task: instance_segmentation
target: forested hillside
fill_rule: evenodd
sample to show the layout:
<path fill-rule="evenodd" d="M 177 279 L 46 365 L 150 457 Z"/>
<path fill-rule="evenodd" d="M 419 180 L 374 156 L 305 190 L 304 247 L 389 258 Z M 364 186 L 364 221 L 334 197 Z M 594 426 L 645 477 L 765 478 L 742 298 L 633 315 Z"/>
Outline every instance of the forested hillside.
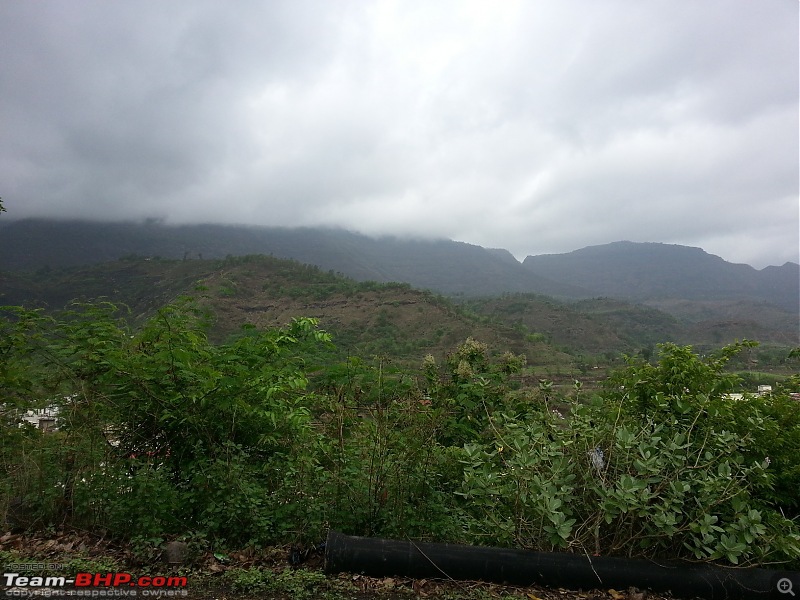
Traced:
<path fill-rule="evenodd" d="M 417 361 L 428 352 L 441 357 L 467 336 L 476 336 L 495 347 L 502 347 L 532 357 L 541 356 L 549 365 L 563 365 L 568 372 L 574 358 L 541 340 L 529 339 L 518 329 L 498 321 L 483 319 L 443 297 L 427 291 L 417 290 L 404 283 L 359 282 L 312 266 L 266 256 L 251 256 L 212 260 L 176 260 L 133 258 L 93 266 L 68 269 L 45 269 L 32 274 L 0 274 L 0 304 L 44 307 L 50 312 L 61 310 L 74 300 L 85 301 L 101 298 L 127 307 L 126 319 L 134 326 L 141 324 L 163 305 L 183 295 L 193 296 L 214 315 L 209 332 L 211 338 L 220 341 L 238 333 L 243 325 L 281 327 L 299 315 L 316 318 L 335 338 L 341 352 L 369 355 L 377 354 Z"/>
<path fill-rule="evenodd" d="M 256 254 L 270 255 L 315 265 L 325 271 L 339 272 L 357 280 L 398 281 L 445 294 L 488 295 L 511 291 L 531 291 L 551 295 L 582 295 L 586 292 L 573 285 L 556 284 L 530 273 L 506 251 L 488 250 L 478 246 L 449 240 L 373 238 L 339 229 L 277 228 L 210 225 L 167 226 L 156 223 L 142 224 L 71 221 L 23 220 L 4 225 L 0 230 L 0 270 L 21 271 L 95 264 L 133 255 L 179 259 L 218 258 Z"/>
<path fill-rule="evenodd" d="M 797 313 L 800 309 L 800 265 L 788 262 L 782 266 L 771 266 L 759 271 L 748 265 L 729 263 L 698 248 L 667 244 L 649 243 L 616 242 L 610 244 L 588 247 L 565 254 L 529 256 L 522 263 L 532 273 L 562 283 L 579 283 L 597 295 L 621 298 L 638 301 L 655 301 L 673 299 L 700 301 L 750 301 L 776 305 L 785 310 Z"/>
<path fill-rule="evenodd" d="M 656 309 L 612 299 L 596 299 L 568 302 L 538 295 L 508 295 L 456 301 L 400 283 L 361 282 L 308 265 L 266 256 L 249 256 L 216 260 L 200 259 L 172 260 L 136 257 L 94 266 L 54 269 L 45 267 L 33 273 L 0 273 L 0 304 L 39 306 L 55 312 L 73 301 L 102 298 L 128 306 L 130 323 L 140 324 L 160 307 L 182 295 L 194 296 L 215 314 L 210 336 L 217 340 L 226 339 L 246 323 L 262 326 L 282 326 L 297 314 L 314 317 L 335 336 L 342 351 L 419 359 L 421 353 L 445 354 L 457 342 L 473 335 L 493 345 L 528 355 L 531 364 L 548 365 L 551 372 L 571 373 L 578 366 L 608 364 L 624 353 L 652 355 L 658 342 L 686 343 L 709 349 L 744 338 L 759 340 L 763 345 L 759 352 L 769 352 L 766 362 L 772 364 L 792 348 L 792 318 L 778 309 L 762 309 L 762 321 L 770 315 L 784 315 L 760 325 L 740 312 L 722 321 L 715 319 L 716 308 L 678 318 Z M 676 307 L 686 311 L 698 304 Z"/>
<path fill-rule="evenodd" d="M 0 231 L 0 271 L 22 271 L 94 264 L 133 255 L 179 259 L 220 258 L 230 255 L 263 254 L 292 259 L 346 275 L 357 280 L 396 281 L 447 295 L 496 296 L 506 293 L 534 293 L 563 298 L 609 297 L 639 302 L 682 300 L 705 302 L 707 310 L 712 302 L 746 302 L 774 306 L 795 316 L 800 310 L 800 265 L 793 263 L 757 270 L 749 266 L 729 263 L 700 249 L 676 245 L 623 242 L 585 248 L 567 254 L 530 256 L 521 264 L 509 252 L 443 239 L 373 238 L 343 230 L 332 229 L 241 227 L 212 225 L 168 226 L 154 222 L 142 224 L 70 221 L 24 220 L 2 224 Z M 755 309 L 750 318 L 757 319 L 760 311 Z"/>

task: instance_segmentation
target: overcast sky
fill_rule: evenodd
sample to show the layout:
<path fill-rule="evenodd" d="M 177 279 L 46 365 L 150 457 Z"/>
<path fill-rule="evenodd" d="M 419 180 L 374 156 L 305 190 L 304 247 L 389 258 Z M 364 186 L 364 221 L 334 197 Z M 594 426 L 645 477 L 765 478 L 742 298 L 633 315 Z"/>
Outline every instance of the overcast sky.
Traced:
<path fill-rule="evenodd" d="M 108 220 L 162 218 L 168 223 L 220 222 L 271 225 L 337 225 L 365 233 L 443 237 L 509 250 L 519 258 L 621 240 L 654 241 L 699 246 L 730 261 L 762 266 L 799 260 L 798 0 L 423 0 L 373 1 L 362 0 L 0 1 L 0 194 L 10 217 L 76 217 Z"/>

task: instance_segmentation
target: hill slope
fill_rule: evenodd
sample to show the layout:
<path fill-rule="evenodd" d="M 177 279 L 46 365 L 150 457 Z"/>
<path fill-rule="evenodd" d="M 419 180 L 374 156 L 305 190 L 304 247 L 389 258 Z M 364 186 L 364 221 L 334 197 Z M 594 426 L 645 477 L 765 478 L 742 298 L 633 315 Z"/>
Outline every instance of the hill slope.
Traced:
<path fill-rule="evenodd" d="M 428 353 L 441 357 L 471 335 L 494 348 L 526 354 L 531 362 L 569 365 L 573 358 L 541 341 L 530 340 L 511 326 L 479 319 L 440 296 L 399 283 L 360 282 L 323 271 L 316 267 L 266 256 L 247 256 L 216 260 L 129 259 L 91 266 L 21 275 L 0 272 L 0 303 L 58 310 L 73 300 L 104 299 L 129 306 L 131 322 L 140 323 L 158 308 L 182 295 L 192 295 L 211 311 L 214 319 L 211 335 L 217 341 L 236 334 L 244 323 L 266 327 L 281 326 L 298 316 L 318 318 L 321 327 L 331 332 L 340 351 L 363 356 L 377 354 L 418 361 Z"/>
<path fill-rule="evenodd" d="M 682 320 L 656 309 L 608 298 L 563 302 L 539 295 L 518 294 L 466 300 L 466 311 L 445 298 L 398 283 L 358 282 L 311 266 L 272 257 L 252 256 L 215 260 L 128 259 L 97 265 L 24 274 L 0 273 L 0 304 L 39 306 L 56 311 L 73 300 L 104 298 L 130 307 L 130 319 L 137 324 L 165 304 L 184 294 L 195 295 L 216 317 L 212 335 L 217 340 L 236 333 L 243 323 L 279 327 L 298 315 L 315 317 L 335 335 L 340 350 L 357 354 L 380 354 L 418 359 L 428 352 L 441 356 L 471 335 L 496 347 L 526 354 L 532 364 L 567 364 L 575 360 L 567 355 L 614 355 L 650 349 L 657 343 L 668 341 L 714 347 L 743 337 L 792 346 L 785 332 L 791 321 L 787 316 L 761 326 L 744 318 L 740 303 L 729 306 L 729 319 L 714 321 L 715 307 L 700 311 L 698 303 L 687 301 L 670 308 L 686 313 Z M 780 309 L 764 310 L 766 316 Z"/>
<path fill-rule="evenodd" d="M 698 248 L 656 243 L 615 242 L 610 244 L 588 247 L 565 254 L 529 256 L 523 261 L 523 266 L 536 275 L 566 284 L 577 285 L 589 289 L 594 295 L 620 298 L 637 301 L 676 299 L 703 301 L 746 300 L 773 304 L 791 312 L 797 312 L 800 306 L 800 264 L 787 263 L 780 267 L 768 267 L 759 271 L 747 265 L 729 263 Z"/>
<path fill-rule="evenodd" d="M 65 266 L 89 265 L 133 255 L 184 259 L 187 264 L 202 258 L 264 254 L 293 259 L 361 281 L 400 281 L 444 294 L 468 298 L 532 293 L 565 299 L 614 298 L 639 303 L 672 315 L 679 321 L 680 332 L 643 314 L 634 315 L 630 306 L 619 310 L 597 309 L 595 320 L 602 316 L 622 344 L 642 344 L 654 337 L 680 339 L 693 343 L 722 342 L 745 336 L 790 345 L 800 344 L 800 266 L 793 263 L 758 271 L 746 265 L 734 265 L 696 248 L 659 244 L 617 243 L 583 249 L 568 254 L 528 257 L 522 265 L 507 251 L 445 240 L 376 239 L 342 230 L 322 229 L 255 228 L 206 225 L 171 227 L 155 224 L 70 222 L 27 220 L 0 223 L 0 268 L 15 273 L 37 271 L 45 276 Z M 183 276 L 178 272 L 163 281 L 152 280 L 153 290 L 170 291 Z M 624 321 L 632 319 L 656 327 L 651 333 L 630 328 Z M 11 293 L 19 283 L 6 273 L 0 292 Z M 585 306 L 577 306 L 572 319 L 586 318 L 594 313 Z M 69 300 L 71 284 L 65 281 L 58 300 L 61 304 Z M 180 269 L 193 269 L 185 264 Z"/>
<path fill-rule="evenodd" d="M 291 259 L 341 273 L 360 281 L 403 281 L 418 287 L 452 295 L 486 295 L 507 292 L 534 292 L 558 296 L 580 296 L 588 293 L 573 286 L 548 281 L 528 271 L 507 252 L 448 240 L 414 240 L 388 237 L 377 239 L 338 229 L 237 227 L 216 225 L 164 226 L 158 224 L 106 223 L 74 221 L 22 220 L 5 224 L 0 230 L 0 269 L 10 271 L 34 270 L 47 266 L 52 268 L 93 264 L 114 260 L 130 255 L 157 256 L 168 258 L 220 258 L 230 255 L 262 254 Z"/>

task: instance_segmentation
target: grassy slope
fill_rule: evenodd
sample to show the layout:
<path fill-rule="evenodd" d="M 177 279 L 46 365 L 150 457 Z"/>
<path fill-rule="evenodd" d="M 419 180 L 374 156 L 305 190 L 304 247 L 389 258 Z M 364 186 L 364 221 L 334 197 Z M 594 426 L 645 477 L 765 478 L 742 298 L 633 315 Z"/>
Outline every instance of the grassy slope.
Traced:
<path fill-rule="evenodd" d="M 681 319 L 650 307 L 605 298 L 564 303 L 541 295 L 521 294 L 472 300 L 460 306 L 432 293 L 414 289 L 406 284 L 380 284 L 356 281 L 292 261 L 263 256 L 230 258 L 223 260 L 122 260 L 94 266 L 39 271 L 26 274 L 0 273 L 0 304 L 28 304 L 58 310 L 74 299 L 103 298 L 130 306 L 132 322 L 138 323 L 162 305 L 185 293 L 198 298 L 215 313 L 214 339 L 225 339 L 245 323 L 279 327 L 298 315 L 319 318 L 322 327 L 332 332 L 341 351 L 366 356 L 378 354 L 419 361 L 427 352 L 440 357 L 471 335 L 495 348 L 526 354 L 529 364 L 568 367 L 584 356 L 608 356 L 641 351 L 664 341 L 715 347 L 745 337 L 791 346 L 793 326 L 788 315 L 774 315 L 766 325 L 755 325 L 737 313 L 738 305 L 731 304 L 730 319 L 720 323 L 698 309 L 696 303 L 662 307 L 675 313 L 680 308 Z"/>
<path fill-rule="evenodd" d="M 219 333 L 233 333 L 243 322 L 266 327 L 282 325 L 298 315 L 317 318 L 323 328 L 333 333 L 337 345 L 344 351 L 354 354 L 388 354 L 392 356 L 420 358 L 429 352 L 440 357 L 470 335 L 495 347 L 528 354 L 538 353 L 537 344 L 526 341 L 520 333 L 506 326 L 484 323 L 460 309 L 444 298 L 400 284 L 358 283 L 314 269 L 275 259 L 259 258 L 213 271 L 202 282 L 206 289 L 203 300 L 212 310 L 217 319 L 215 327 Z M 568 357 L 550 349 L 554 359 L 568 361 Z"/>
<path fill-rule="evenodd" d="M 358 282 L 305 265 L 270 257 L 259 256 L 218 260 L 127 260 L 86 267 L 24 275 L 0 273 L 0 303 L 36 306 L 57 310 L 74 300 L 102 298 L 129 306 L 132 323 L 139 323 L 159 307 L 181 295 L 192 295 L 212 311 L 215 319 L 211 334 L 214 339 L 221 340 L 235 333 L 246 323 L 267 327 L 283 325 L 298 316 L 319 318 L 321 327 L 334 334 L 336 344 L 342 352 L 364 355 L 379 354 L 418 361 L 428 352 L 440 358 L 470 335 L 499 350 L 508 350 L 551 364 L 569 365 L 573 358 L 541 342 L 532 342 L 514 328 L 473 316 L 443 297 L 402 284 Z"/>
<path fill-rule="evenodd" d="M 484 298 L 468 302 L 468 306 L 477 313 L 498 319 L 507 324 L 522 327 L 530 333 L 539 334 L 556 346 L 591 355 L 614 353 L 633 353 L 646 349 L 651 351 L 656 344 L 669 341 L 681 344 L 689 344 L 702 349 L 716 347 L 746 338 L 759 341 L 770 346 L 788 348 L 798 344 L 798 317 L 776 307 L 763 303 L 756 307 L 745 301 L 717 302 L 669 301 L 638 304 L 610 298 L 598 298 L 565 303 L 541 295 L 519 294 L 493 298 Z M 752 314 L 760 314 L 758 321 L 753 321 Z"/>
<path fill-rule="evenodd" d="M 484 298 L 470 303 L 471 308 L 481 314 L 491 315 L 507 323 L 523 327 L 534 336 L 542 336 L 555 345 L 588 354 L 595 355 L 611 353 L 633 353 L 640 349 L 665 341 L 683 342 L 684 336 L 683 327 L 676 319 L 662 312 L 622 301 L 604 298 L 582 301 L 575 303 L 558 301 L 545 297 L 533 295 L 514 295 L 497 298 Z"/>

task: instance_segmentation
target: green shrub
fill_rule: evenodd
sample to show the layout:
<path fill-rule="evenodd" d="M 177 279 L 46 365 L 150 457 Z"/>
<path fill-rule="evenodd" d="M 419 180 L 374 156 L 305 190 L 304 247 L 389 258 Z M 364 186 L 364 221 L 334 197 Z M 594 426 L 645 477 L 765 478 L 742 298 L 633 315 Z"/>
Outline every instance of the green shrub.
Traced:
<path fill-rule="evenodd" d="M 492 422 L 492 442 L 465 445 L 462 494 L 469 515 L 468 530 L 473 540 L 485 543 L 511 544 L 544 550 L 565 549 L 589 553 L 657 556 L 726 561 L 732 564 L 795 561 L 800 554 L 800 530 L 765 493 L 771 480 L 769 461 L 754 441 L 768 432 L 767 421 L 748 405 L 726 406 L 722 393 L 728 381 L 717 359 L 704 360 L 684 348 L 664 346 L 660 363 L 651 368 L 638 361 L 614 376 L 617 387 L 605 397 L 587 405 L 575 404 L 567 419 L 549 412 L 532 412 L 515 417 L 497 415 Z M 750 428 L 746 435 L 737 432 L 730 411 L 737 411 Z"/>
<path fill-rule="evenodd" d="M 736 376 L 724 371 L 729 360 L 750 343 L 735 344 L 710 357 L 699 357 L 688 347 L 663 345 L 657 363 L 634 358 L 609 378 L 600 394 L 585 402 L 577 385 L 573 398 L 561 398 L 549 382 L 518 391 L 513 378 L 524 366 L 524 358 L 508 353 L 493 357 L 485 344 L 469 338 L 440 363 L 427 356 L 419 373 L 409 373 L 384 358 L 313 367 L 330 340 L 311 319 L 298 319 L 284 329 L 261 331 L 250 326 L 231 342 L 213 346 L 205 333 L 209 317 L 186 299 L 163 308 L 138 332 L 130 332 L 111 303 L 80 306 L 55 320 L 19 308 L 7 311 L 0 325 L 0 511 L 19 513 L 30 528 L 69 524 L 129 539 L 142 557 L 170 537 L 189 535 L 217 548 L 285 542 L 316 543 L 331 527 L 352 534 L 503 545 L 584 553 L 717 560 L 733 564 L 788 562 L 796 567 L 800 549 L 797 490 L 800 480 L 800 404 L 788 395 L 800 390 L 800 378 L 790 377 L 770 395 L 731 401 L 726 394 L 737 385 Z M 248 588 L 303 597 L 313 576 L 243 571 L 234 576 Z M 23 411 L 52 404 L 60 406 L 59 432 L 48 434 L 18 424 Z M 310 268 L 307 274 L 326 294 L 335 283 Z M 380 284 L 351 284 L 357 290 L 379 289 Z M 388 315 L 379 315 L 380 327 L 392 328 Z M 307 372 L 315 372 L 313 391 Z"/>

